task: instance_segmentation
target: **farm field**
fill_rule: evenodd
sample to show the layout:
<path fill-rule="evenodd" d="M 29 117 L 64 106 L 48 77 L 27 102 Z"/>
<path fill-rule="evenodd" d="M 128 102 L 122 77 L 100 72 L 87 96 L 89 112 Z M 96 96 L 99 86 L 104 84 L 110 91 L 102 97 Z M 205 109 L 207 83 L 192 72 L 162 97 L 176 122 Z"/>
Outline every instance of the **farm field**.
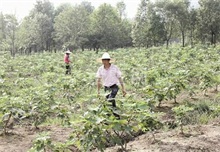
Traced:
<path fill-rule="evenodd" d="M 210 48 L 202 46 L 198 46 L 193 48 L 188 48 L 172 47 L 168 49 L 162 48 L 153 48 L 145 49 L 141 48 L 121 49 L 109 51 L 110 55 L 115 59 L 114 63 L 119 67 L 123 73 L 124 82 L 127 94 L 124 98 L 121 92 L 116 97 L 118 108 L 113 110 L 122 116 L 120 120 L 115 119 L 114 116 L 107 116 L 111 111 L 105 99 L 105 92 L 103 91 L 100 98 L 97 97 L 96 82 L 95 75 L 98 67 L 102 65 L 96 61 L 100 58 L 104 51 L 100 51 L 97 55 L 94 51 L 77 51 L 72 53 L 71 58 L 73 62 L 71 66 L 72 70 L 71 75 L 65 75 L 65 66 L 63 62 L 64 53 L 39 53 L 27 56 L 18 56 L 13 58 L 6 54 L 0 56 L 0 132 L 0 152 L 53 151 L 61 152 L 78 151 L 178 151 L 218 151 L 220 144 L 220 96 L 219 92 L 220 74 L 220 47 Z"/>

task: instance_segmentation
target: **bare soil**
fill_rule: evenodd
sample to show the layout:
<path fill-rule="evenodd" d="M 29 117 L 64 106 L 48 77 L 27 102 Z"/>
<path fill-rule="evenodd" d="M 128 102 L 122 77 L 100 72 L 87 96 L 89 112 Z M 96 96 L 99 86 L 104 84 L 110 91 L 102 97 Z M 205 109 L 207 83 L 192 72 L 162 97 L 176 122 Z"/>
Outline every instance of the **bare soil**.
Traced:
<path fill-rule="evenodd" d="M 155 139 L 153 138 L 152 133 L 148 133 L 140 136 L 136 138 L 132 141 L 128 143 L 127 147 L 128 151 L 139 152 L 220 152 L 220 118 L 219 118 L 215 120 L 210 124 L 199 126 L 185 126 L 185 133 L 181 135 L 179 128 L 177 128 L 174 130 L 169 130 L 166 132 L 162 131 L 158 131 L 154 133 Z M 4 136 L 0 136 L 0 152 L 25 152 L 31 148 L 33 141 L 38 133 L 43 131 L 47 131 L 51 132 L 51 136 L 53 141 L 57 141 L 64 142 L 68 137 L 71 132 L 71 128 L 62 128 L 58 126 L 49 126 L 49 127 L 36 131 L 29 130 L 22 128 L 17 127 L 10 131 L 8 135 Z M 106 150 L 106 152 L 116 152 L 121 148 L 116 146 L 115 147 L 111 147 Z"/>
<path fill-rule="evenodd" d="M 65 128 L 58 126 L 54 126 L 40 127 L 40 129 L 34 129 L 31 127 L 23 127 L 17 126 L 12 129 L 5 135 L 1 135 L 0 138 L 0 152 L 25 152 L 29 150 L 32 146 L 33 139 L 34 140 L 35 140 L 38 134 L 42 132 L 48 132 L 52 133 L 50 135 L 52 139 L 52 141 L 61 142 L 65 142 L 71 132 L 71 128 Z"/>
<path fill-rule="evenodd" d="M 153 134 L 149 132 L 149 133 L 140 136 L 129 142 L 127 146 L 128 151 L 139 152 L 220 152 L 220 117 L 219 117 L 205 125 L 192 125 L 184 126 L 184 134 L 180 134 L 180 128 L 170 129 L 164 130 L 160 130 L 154 133 L 155 138 L 153 138 Z M 39 133 L 45 131 L 50 132 L 50 135 L 53 141 L 57 141 L 64 142 L 69 136 L 72 130 L 71 128 L 66 128 L 59 126 L 52 126 L 42 127 L 38 130 L 34 130 L 29 127 L 14 126 L 14 128 L 10 130 L 8 134 L 4 136 L 2 134 L 0 137 L 0 152 L 25 152 L 32 147 L 32 143 Z M 216 98 L 216 92 L 209 91 L 208 97 L 198 94 L 195 98 L 190 100 L 193 102 L 201 101 L 199 100 L 202 98 L 212 99 Z M 162 104 L 160 109 L 163 109 L 168 112 L 173 104 L 171 101 L 167 101 Z M 106 152 L 116 152 L 120 150 L 120 147 L 116 146 L 114 147 L 106 148 Z M 189 96 L 182 94 L 184 95 L 179 96 L 177 100 L 181 102 Z"/>
<path fill-rule="evenodd" d="M 156 137 L 154 139 L 151 133 L 149 133 L 142 135 L 138 137 L 133 141 L 129 142 L 127 146 L 128 151 L 137 152 L 219 152 L 220 150 L 220 117 L 217 121 L 212 124 L 200 126 L 186 126 L 187 130 L 186 133 L 182 134 L 180 132 L 178 129 L 172 130 L 166 132 L 162 131 L 159 131 L 153 135 Z M 106 152 L 116 152 L 121 148 L 119 147 L 114 147 L 107 149 Z"/>

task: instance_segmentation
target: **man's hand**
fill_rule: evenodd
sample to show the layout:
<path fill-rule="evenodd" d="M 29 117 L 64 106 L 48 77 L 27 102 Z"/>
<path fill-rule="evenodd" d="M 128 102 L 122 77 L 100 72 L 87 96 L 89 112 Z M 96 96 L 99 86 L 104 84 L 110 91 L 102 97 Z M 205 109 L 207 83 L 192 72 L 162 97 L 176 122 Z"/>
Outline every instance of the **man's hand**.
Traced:
<path fill-rule="evenodd" d="M 125 91 L 123 83 L 122 78 L 119 78 L 119 81 L 121 85 L 122 89 L 123 97 L 125 97 L 126 93 L 126 91 Z"/>

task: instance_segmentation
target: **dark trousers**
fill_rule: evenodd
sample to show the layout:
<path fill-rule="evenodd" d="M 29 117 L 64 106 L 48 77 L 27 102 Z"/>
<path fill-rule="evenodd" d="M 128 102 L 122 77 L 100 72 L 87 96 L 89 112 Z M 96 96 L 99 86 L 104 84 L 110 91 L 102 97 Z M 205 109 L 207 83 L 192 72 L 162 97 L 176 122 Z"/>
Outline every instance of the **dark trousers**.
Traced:
<path fill-rule="evenodd" d="M 66 74 L 71 74 L 71 69 L 69 64 L 66 64 Z"/>
<path fill-rule="evenodd" d="M 106 87 L 104 89 L 106 93 L 106 91 L 110 91 L 110 92 L 106 97 L 107 101 L 112 103 L 112 107 L 115 108 L 116 108 L 116 103 L 115 98 L 119 89 L 119 87 L 115 84 L 109 87 L 104 86 Z M 120 119 L 120 116 L 117 114 L 113 112 L 114 116 L 115 116 Z"/>

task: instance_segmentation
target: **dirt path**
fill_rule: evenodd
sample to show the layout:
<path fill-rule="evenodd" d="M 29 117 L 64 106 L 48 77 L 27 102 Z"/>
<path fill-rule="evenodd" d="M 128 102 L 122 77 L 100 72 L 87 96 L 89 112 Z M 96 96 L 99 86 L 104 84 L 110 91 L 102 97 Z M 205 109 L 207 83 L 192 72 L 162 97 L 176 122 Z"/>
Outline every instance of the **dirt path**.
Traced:
<path fill-rule="evenodd" d="M 185 134 L 186 135 L 181 135 L 178 130 L 174 130 L 168 131 L 166 132 L 162 131 L 155 133 L 155 135 L 156 141 L 153 140 L 152 134 L 148 133 L 140 136 L 135 139 L 135 140 L 128 143 L 127 148 L 129 151 L 136 152 L 219 152 L 220 150 L 220 118 L 213 124 L 201 126 L 186 126 L 187 130 Z M 116 152 L 120 148 L 118 147 L 107 148 L 106 152 Z"/>
<path fill-rule="evenodd" d="M 163 131 L 159 131 L 155 133 L 155 137 L 156 141 L 154 141 L 152 134 L 148 133 L 140 136 L 136 138 L 132 141 L 128 143 L 127 148 L 129 151 L 138 152 L 220 152 L 220 117 L 210 124 L 199 126 L 184 126 L 185 135 L 181 135 L 178 127 L 174 130 Z M 32 145 L 33 140 L 35 139 L 37 134 L 43 131 L 51 132 L 52 141 L 59 141 L 63 142 L 67 139 L 71 132 L 71 128 L 62 128 L 58 126 L 50 126 L 37 131 L 30 130 L 23 128 L 16 128 L 10 131 L 10 135 L 4 136 L 0 136 L 0 152 L 26 152 Z M 106 152 L 116 152 L 120 148 L 116 146 L 116 147 L 107 148 Z"/>

